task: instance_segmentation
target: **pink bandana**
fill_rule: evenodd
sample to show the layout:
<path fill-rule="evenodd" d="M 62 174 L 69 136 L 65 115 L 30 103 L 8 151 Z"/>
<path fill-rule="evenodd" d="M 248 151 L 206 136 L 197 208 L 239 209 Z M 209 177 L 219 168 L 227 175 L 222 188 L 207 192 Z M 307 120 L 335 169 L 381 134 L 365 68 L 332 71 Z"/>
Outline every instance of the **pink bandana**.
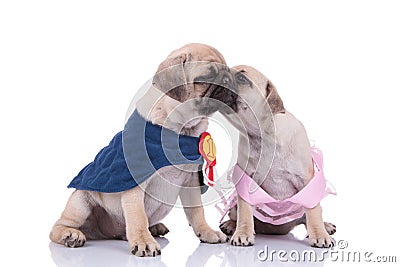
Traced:
<path fill-rule="evenodd" d="M 312 157 L 315 167 L 314 177 L 297 193 L 288 199 L 282 200 L 278 200 L 274 198 L 266 192 L 236 164 L 233 169 L 232 179 L 237 191 L 232 193 L 227 202 L 223 198 L 224 208 L 222 211 L 224 217 L 228 211 L 236 205 L 237 201 L 237 193 L 247 202 L 253 206 L 253 213 L 256 218 L 264 222 L 276 225 L 280 225 L 302 217 L 304 213 L 304 208 L 313 208 L 325 197 L 329 194 L 336 194 L 335 190 L 325 178 L 323 171 L 323 159 L 322 152 L 313 146 L 312 151 Z"/>

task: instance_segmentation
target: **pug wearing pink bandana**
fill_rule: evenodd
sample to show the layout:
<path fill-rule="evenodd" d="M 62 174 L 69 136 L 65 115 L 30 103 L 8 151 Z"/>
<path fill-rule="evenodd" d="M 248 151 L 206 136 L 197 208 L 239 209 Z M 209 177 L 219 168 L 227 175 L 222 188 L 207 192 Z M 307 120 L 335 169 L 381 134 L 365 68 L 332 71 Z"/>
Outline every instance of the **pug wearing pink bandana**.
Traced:
<path fill-rule="evenodd" d="M 229 213 L 230 220 L 223 222 L 219 227 L 226 235 L 232 235 L 231 244 L 237 246 L 247 246 L 255 244 L 254 233 L 261 234 L 287 234 L 298 224 L 305 224 L 308 232 L 308 241 L 311 246 L 323 248 L 332 247 L 334 243 L 330 235 L 336 232 L 336 226 L 330 223 L 323 222 L 322 215 L 322 209 L 319 202 L 328 194 L 336 194 L 324 177 L 322 167 L 322 154 L 318 149 L 311 147 L 305 130 L 301 122 L 285 109 L 282 101 L 274 85 L 260 72 L 250 66 L 237 66 L 232 68 L 235 74 L 235 80 L 238 87 L 237 112 L 224 115 L 241 132 L 238 147 L 238 161 L 233 170 L 232 179 L 235 184 L 236 191 L 224 209 Z"/>

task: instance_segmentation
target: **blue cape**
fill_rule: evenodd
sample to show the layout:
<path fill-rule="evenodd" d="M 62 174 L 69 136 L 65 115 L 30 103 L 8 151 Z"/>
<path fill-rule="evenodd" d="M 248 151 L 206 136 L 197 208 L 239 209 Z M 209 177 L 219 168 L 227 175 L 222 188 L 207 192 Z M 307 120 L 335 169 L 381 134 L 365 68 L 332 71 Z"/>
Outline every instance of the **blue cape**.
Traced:
<path fill-rule="evenodd" d="M 178 134 L 173 131 L 147 121 L 135 110 L 126 124 L 124 130 L 116 134 L 109 144 L 100 151 L 96 156 L 94 160 L 81 170 L 68 186 L 68 188 L 72 188 L 109 193 L 125 191 L 135 187 L 153 175 L 155 171 L 165 166 L 185 164 L 198 164 L 200 184 L 204 185 L 202 179 L 201 166 L 204 160 L 198 151 L 198 146 L 199 138 Z"/>

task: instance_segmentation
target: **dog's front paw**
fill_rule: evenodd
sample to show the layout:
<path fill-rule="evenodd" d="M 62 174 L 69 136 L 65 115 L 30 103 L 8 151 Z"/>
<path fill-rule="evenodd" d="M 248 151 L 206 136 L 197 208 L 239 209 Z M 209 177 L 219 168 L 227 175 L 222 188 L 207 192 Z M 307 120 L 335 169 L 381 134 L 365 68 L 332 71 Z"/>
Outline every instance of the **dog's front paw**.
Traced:
<path fill-rule="evenodd" d="M 237 229 L 231 239 L 231 244 L 235 246 L 250 246 L 254 245 L 255 239 L 255 235 L 252 230 L 245 230 Z"/>
<path fill-rule="evenodd" d="M 229 239 L 225 234 L 219 231 L 216 231 L 212 229 L 209 227 L 205 227 L 196 232 L 196 234 L 199 238 L 201 242 L 214 244 L 217 243 L 224 243 L 228 241 Z"/>
<path fill-rule="evenodd" d="M 62 234 L 62 242 L 63 242 L 65 246 L 73 248 L 78 247 L 80 247 L 84 245 L 86 241 L 86 238 L 84 234 L 80 231 L 76 229 L 72 228 L 65 228 Z"/>
<path fill-rule="evenodd" d="M 230 220 L 224 221 L 226 222 L 221 223 L 219 227 L 224 234 L 229 235 L 233 235 L 236 229 L 236 221 Z"/>
<path fill-rule="evenodd" d="M 157 241 L 151 236 L 149 232 L 145 234 L 138 234 L 131 240 L 129 240 L 130 247 L 131 253 L 139 257 L 150 256 L 154 257 L 161 254 L 161 248 Z"/>
<path fill-rule="evenodd" d="M 324 228 L 323 230 L 310 232 L 308 238 L 308 242 L 312 247 L 325 248 L 329 248 L 334 246 L 334 242 L 333 240 L 326 231 Z"/>

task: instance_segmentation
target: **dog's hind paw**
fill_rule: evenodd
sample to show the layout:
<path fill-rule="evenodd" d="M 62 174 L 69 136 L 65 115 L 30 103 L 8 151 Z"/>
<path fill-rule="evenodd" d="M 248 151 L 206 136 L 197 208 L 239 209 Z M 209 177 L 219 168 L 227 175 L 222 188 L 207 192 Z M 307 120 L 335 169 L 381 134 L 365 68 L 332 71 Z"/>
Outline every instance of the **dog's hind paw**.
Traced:
<path fill-rule="evenodd" d="M 169 229 L 162 223 L 158 223 L 158 224 L 153 225 L 149 227 L 149 232 L 150 230 L 151 235 L 155 237 L 167 235 L 165 234 L 169 233 Z"/>
<path fill-rule="evenodd" d="M 336 231 L 336 226 L 333 224 L 328 222 L 324 222 L 324 224 L 325 228 L 329 235 L 333 235 Z"/>
<path fill-rule="evenodd" d="M 212 229 L 208 227 L 205 229 L 203 229 L 196 233 L 197 237 L 199 238 L 201 242 L 214 244 L 217 243 L 224 243 L 228 241 L 229 239 L 225 234 L 219 231 L 215 231 Z"/>
<path fill-rule="evenodd" d="M 221 223 L 219 227 L 224 234 L 229 235 L 233 235 L 236 229 L 236 221 L 230 220 L 229 220 L 222 223 Z"/>
<path fill-rule="evenodd" d="M 84 234 L 80 231 L 76 229 L 71 228 L 66 228 L 64 231 L 63 235 L 62 233 L 62 242 L 63 242 L 65 246 L 73 248 L 78 247 L 80 247 L 84 245 L 86 241 L 86 238 Z"/>

